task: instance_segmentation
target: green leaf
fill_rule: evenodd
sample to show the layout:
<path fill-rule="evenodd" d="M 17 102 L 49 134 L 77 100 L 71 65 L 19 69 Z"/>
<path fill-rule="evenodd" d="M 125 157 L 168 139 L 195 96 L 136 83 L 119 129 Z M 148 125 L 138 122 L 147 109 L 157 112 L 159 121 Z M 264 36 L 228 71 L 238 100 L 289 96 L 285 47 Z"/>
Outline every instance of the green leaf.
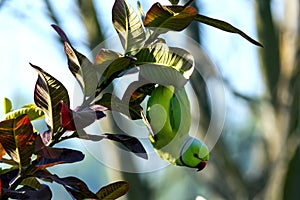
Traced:
<path fill-rule="evenodd" d="M 174 5 L 177 5 L 179 2 L 179 0 L 169 0 L 170 3 Z"/>
<path fill-rule="evenodd" d="M 27 114 L 31 122 L 33 120 L 38 120 L 43 118 L 44 117 L 44 113 L 42 109 L 38 107 L 34 104 L 27 104 L 21 108 L 10 112 L 5 115 L 5 119 L 12 119 L 17 117 L 21 115 Z"/>
<path fill-rule="evenodd" d="M 78 82 L 86 98 L 87 97 L 91 96 L 94 94 L 97 82 L 97 74 L 93 64 L 90 62 L 88 58 L 73 48 L 67 36 L 61 28 L 56 25 L 52 25 L 52 26 L 59 35 L 64 42 L 64 50 L 66 55 L 68 59 L 68 65 L 71 72 L 74 76 Z"/>
<path fill-rule="evenodd" d="M 98 82 L 96 70 L 94 65 L 82 54 L 74 49 L 69 43 L 65 42 L 64 44 L 65 48 L 65 52 L 67 56 L 68 60 L 68 65 L 70 70 L 80 85 L 85 97 L 93 96 Z"/>
<path fill-rule="evenodd" d="M 197 10 L 190 6 L 186 6 L 188 7 L 173 5 L 175 6 L 163 6 L 159 3 L 155 3 L 150 9 L 147 13 L 144 22 L 144 27 L 155 28 L 155 33 L 152 34 L 154 35 L 161 34 L 166 32 L 170 30 L 177 31 L 181 31 L 187 27 L 194 19 L 194 18 L 197 14 Z"/>
<path fill-rule="evenodd" d="M 169 67 L 152 64 L 144 64 L 140 69 L 140 76 L 144 79 L 149 81 L 152 83 L 156 83 L 160 85 L 169 86 L 171 85 L 177 88 L 182 88 L 187 83 L 188 79 L 184 78 L 184 76 L 176 70 L 172 68 Z"/>
<path fill-rule="evenodd" d="M 196 21 L 203 23 L 207 25 L 209 25 L 227 32 L 234 33 L 238 34 L 250 42 L 258 46 L 264 47 L 263 46 L 263 45 L 253 39 L 246 34 L 242 31 L 238 29 L 230 24 L 224 21 L 223 21 L 198 14 L 195 18 L 195 22 Z"/>
<path fill-rule="evenodd" d="M 29 178 L 25 178 L 21 183 L 21 185 L 25 185 L 35 189 L 42 189 L 42 186 L 38 180 L 34 177 L 27 177 Z"/>
<path fill-rule="evenodd" d="M 126 194 L 129 189 L 130 186 L 128 182 L 122 181 L 117 181 L 119 182 L 115 182 L 101 188 L 96 194 L 99 199 L 102 200 L 116 199 Z"/>
<path fill-rule="evenodd" d="M 32 67 L 38 71 L 39 75 L 36 84 L 34 94 L 34 98 L 35 104 L 43 110 L 45 114 L 46 120 L 46 122 L 51 128 L 52 133 L 58 132 L 57 131 L 61 125 L 60 122 L 60 110 L 56 108 L 62 100 L 69 108 L 69 98 L 68 93 L 66 89 L 61 82 L 60 82 L 39 67 L 31 64 Z"/>
<path fill-rule="evenodd" d="M 193 71 L 194 67 L 194 61 L 193 57 L 190 53 L 183 49 L 172 47 L 168 47 L 166 44 L 162 43 L 155 43 L 155 44 L 141 50 L 136 56 L 137 60 L 136 60 L 135 64 L 141 66 L 142 69 L 142 65 L 149 66 L 149 64 L 154 65 L 158 65 L 172 68 L 178 71 L 182 74 L 183 74 L 184 78 L 189 79 L 189 78 Z"/>
<path fill-rule="evenodd" d="M 127 0 L 115 0 L 112 11 L 112 18 L 113 24 L 115 28 L 118 33 L 126 54 L 129 53 L 131 54 L 138 51 L 144 45 L 146 36 L 144 30 L 143 25 L 140 19 L 133 9 L 126 1 Z"/>
<path fill-rule="evenodd" d="M 132 63 L 133 59 L 132 57 L 120 57 L 116 59 L 106 68 L 107 69 L 103 72 L 102 77 L 103 75 L 102 80 L 103 80 L 99 86 L 96 88 L 102 90 L 108 86 L 115 78 L 118 78 L 120 73 L 130 68 Z"/>
<path fill-rule="evenodd" d="M 115 96 L 109 93 L 105 93 L 100 100 L 96 101 L 95 104 L 103 106 L 109 109 L 110 110 L 122 113 L 131 118 L 132 120 L 141 119 L 141 116 L 140 111 L 142 108 L 141 106 L 137 105 L 130 105 L 127 101 L 127 103 L 122 101 L 122 100 Z"/>
<path fill-rule="evenodd" d="M 34 150 L 34 141 L 33 128 L 31 123 L 27 115 L 22 115 L 14 119 L 11 119 L 0 122 L 0 142 L 7 153 L 15 162 L 19 164 L 19 169 L 26 166 L 30 163 L 31 159 L 31 155 L 33 154 Z"/>
<path fill-rule="evenodd" d="M 3 101 L 4 101 L 3 107 L 4 105 L 3 109 L 4 107 L 4 114 L 6 114 L 12 111 L 12 103 L 10 99 L 6 98 L 5 97 Z"/>

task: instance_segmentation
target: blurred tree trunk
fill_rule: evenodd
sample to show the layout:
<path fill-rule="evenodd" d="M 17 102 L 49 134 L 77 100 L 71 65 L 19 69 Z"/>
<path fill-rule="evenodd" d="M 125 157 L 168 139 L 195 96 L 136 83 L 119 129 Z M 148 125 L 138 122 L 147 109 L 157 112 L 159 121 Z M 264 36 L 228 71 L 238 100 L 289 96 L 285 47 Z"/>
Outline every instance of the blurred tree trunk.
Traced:
<path fill-rule="evenodd" d="M 292 78 L 299 67 L 296 63 L 297 57 L 297 48 L 299 48 L 299 1 L 295 0 L 285 0 L 285 17 L 282 24 L 278 24 L 278 27 L 275 27 L 272 16 L 271 9 L 271 0 L 266 0 L 262 1 L 256 0 L 256 8 L 257 24 L 259 39 L 263 43 L 265 48 L 260 51 L 261 63 L 261 67 L 265 77 L 268 90 L 270 94 L 270 100 L 271 104 L 262 108 L 261 116 L 265 140 L 267 142 L 268 152 L 270 160 L 268 165 L 270 171 L 270 175 L 267 186 L 262 197 L 264 199 L 281 199 L 283 194 L 283 188 L 284 180 L 286 176 L 287 164 L 291 157 L 294 153 L 298 144 L 295 141 L 295 136 L 290 133 L 299 132 L 291 122 L 295 123 L 299 123 L 299 87 L 293 84 L 299 82 L 291 80 L 299 80 L 300 76 Z"/>

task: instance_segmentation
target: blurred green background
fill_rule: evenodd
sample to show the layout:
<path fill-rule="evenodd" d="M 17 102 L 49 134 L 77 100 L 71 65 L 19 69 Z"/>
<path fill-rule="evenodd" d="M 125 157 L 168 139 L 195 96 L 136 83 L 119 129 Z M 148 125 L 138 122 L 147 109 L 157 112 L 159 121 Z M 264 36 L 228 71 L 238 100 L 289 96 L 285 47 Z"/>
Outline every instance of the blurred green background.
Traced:
<path fill-rule="evenodd" d="M 258 48 L 236 35 L 226 33 L 216 29 L 195 23 L 191 25 L 185 33 L 198 42 L 222 74 L 225 86 L 226 117 L 223 131 L 221 136 L 211 152 L 211 160 L 203 171 L 197 173 L 191 169 L 169 166 L 148 173 L 127 173 L 104 165 L 92 155 L 80 141 L 76 140 L 67 141 L 61 145 L 83 150 L 87 157 L 80 163 L 60 165 L 51 168 L 52 172 L 62 176 L 77 176 L 86 182 L 91 190 L 96 191 L 102 186 L 118 180 L 127 180 L 132 185 L 129 193 L 120 199 L 195 199 L 199 196 L 208 199 L 300 199 L 300 172 L 299 126 L 300 108 L 300 22 L 299 0 L 196 0 L 193 6 L 197 7 L 201 14 L 226 21 L 237 27 L 262 43 L 265 48 Z M 75 81 L 69 71 L 61 42 L 50 24 L 57 24 L 66 32 L 74 47 L 87 56 L 99 43 L 116 34 L 111 21 L 111 11 L 114 1 L 92 0 L 26 0 L 0 0 L 0 70 L 0 105 L 4 96 L 12 99 L 15 109 L 33 101 L 33 91 L 37 75 L 28 62 L 40 66 L 63 83 L 70 92 L 74 90 Z M 194 74 L 191 83 L 200 103 L 201 119 L 201 130 L 207 130 L 211 116 L 209 98 L 203 80 L 199 74 Z M 53 199 L 71 199 L 59 185 L 51 184 L 51 188 L 55 190 Z M 107 119 L 102 127 L 105 132 L 120 132 L 115 122 Z M 138 167 L 136 162 L 111 154 L 116 159 L 117 165 L 128 164 Z M 140 1 L 145 11 L 156 1 Z M 98 154 L 107 154 L 108 149 L 100 148 Z M 137 11 L 136 0 L 130 0 L 129 2 Z M 158 2 L 169 5 L 167 0 Z M 0 106 L 0 117 L 4 115 Z M 40 129 L 46 128 L 39 124 Z"/>

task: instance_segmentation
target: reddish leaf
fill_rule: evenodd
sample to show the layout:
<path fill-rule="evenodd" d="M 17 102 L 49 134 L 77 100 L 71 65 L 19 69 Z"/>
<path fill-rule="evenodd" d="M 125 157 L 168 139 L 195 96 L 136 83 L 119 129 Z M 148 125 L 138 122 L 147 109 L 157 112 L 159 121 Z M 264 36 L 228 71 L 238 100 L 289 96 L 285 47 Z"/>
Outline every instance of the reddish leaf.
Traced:
<path fill-rule="evenodd" d="M 0 142 L 0 160 L 2 160 L 2 157 L 6 154 L 5 150 L 1 144 Z"/>
<path fill-rule="evenodd" d="M 34 149 L 34 140 L 35 140 L 33 132 L 33 128 L 29 119 L 27 115 L 22 115 L 14 119 L 7 120 L 0 122 L 0 142 L 5 150 L 12 159 L 19 164 L 20 169 L 25 166 L 29 165 Z"/>
<path fill-rule="evenodd" d="M 68 109 L 67 105 L 62 102 L 61 103 L 61 114 L 60 112 L 61 118 L 61 125 L 67 130 L 73 131 L 78 130 L 80 130 L 88 126 L 94 122 L 96 120 L 105 117 L 105 115 L 102 111 L 107 110 L 107 108 L 99 105 L 92 106 L 91 108 L 86 108 L 82 110 L 76 111 L 72 111 L 69 107 Z"/>

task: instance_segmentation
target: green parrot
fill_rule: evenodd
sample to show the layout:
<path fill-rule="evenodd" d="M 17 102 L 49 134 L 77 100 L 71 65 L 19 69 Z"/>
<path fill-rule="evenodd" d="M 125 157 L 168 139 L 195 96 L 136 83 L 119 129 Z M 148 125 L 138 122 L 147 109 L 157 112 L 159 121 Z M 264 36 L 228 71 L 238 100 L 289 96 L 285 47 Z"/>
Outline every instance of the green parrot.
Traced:
<path fill-rule="evenodd" d="M 152 132 L 149 136 L 151 142 L 155 150 L 161 158 L 175 165 L 196 168 L 200 171 L 206 166 L 206 163 L 209 159 L 209 150 L 207 146 L 199 140 L 189 135 L 189 131 L 191 124 L 191 113 L 189 100 L 186 93 L 185 88 L 176 89 L 172 86 L 167 86 L 167 87 L 159 85 L 153 91 L 147 103 L 146 117 L 151 128 Z"/>

